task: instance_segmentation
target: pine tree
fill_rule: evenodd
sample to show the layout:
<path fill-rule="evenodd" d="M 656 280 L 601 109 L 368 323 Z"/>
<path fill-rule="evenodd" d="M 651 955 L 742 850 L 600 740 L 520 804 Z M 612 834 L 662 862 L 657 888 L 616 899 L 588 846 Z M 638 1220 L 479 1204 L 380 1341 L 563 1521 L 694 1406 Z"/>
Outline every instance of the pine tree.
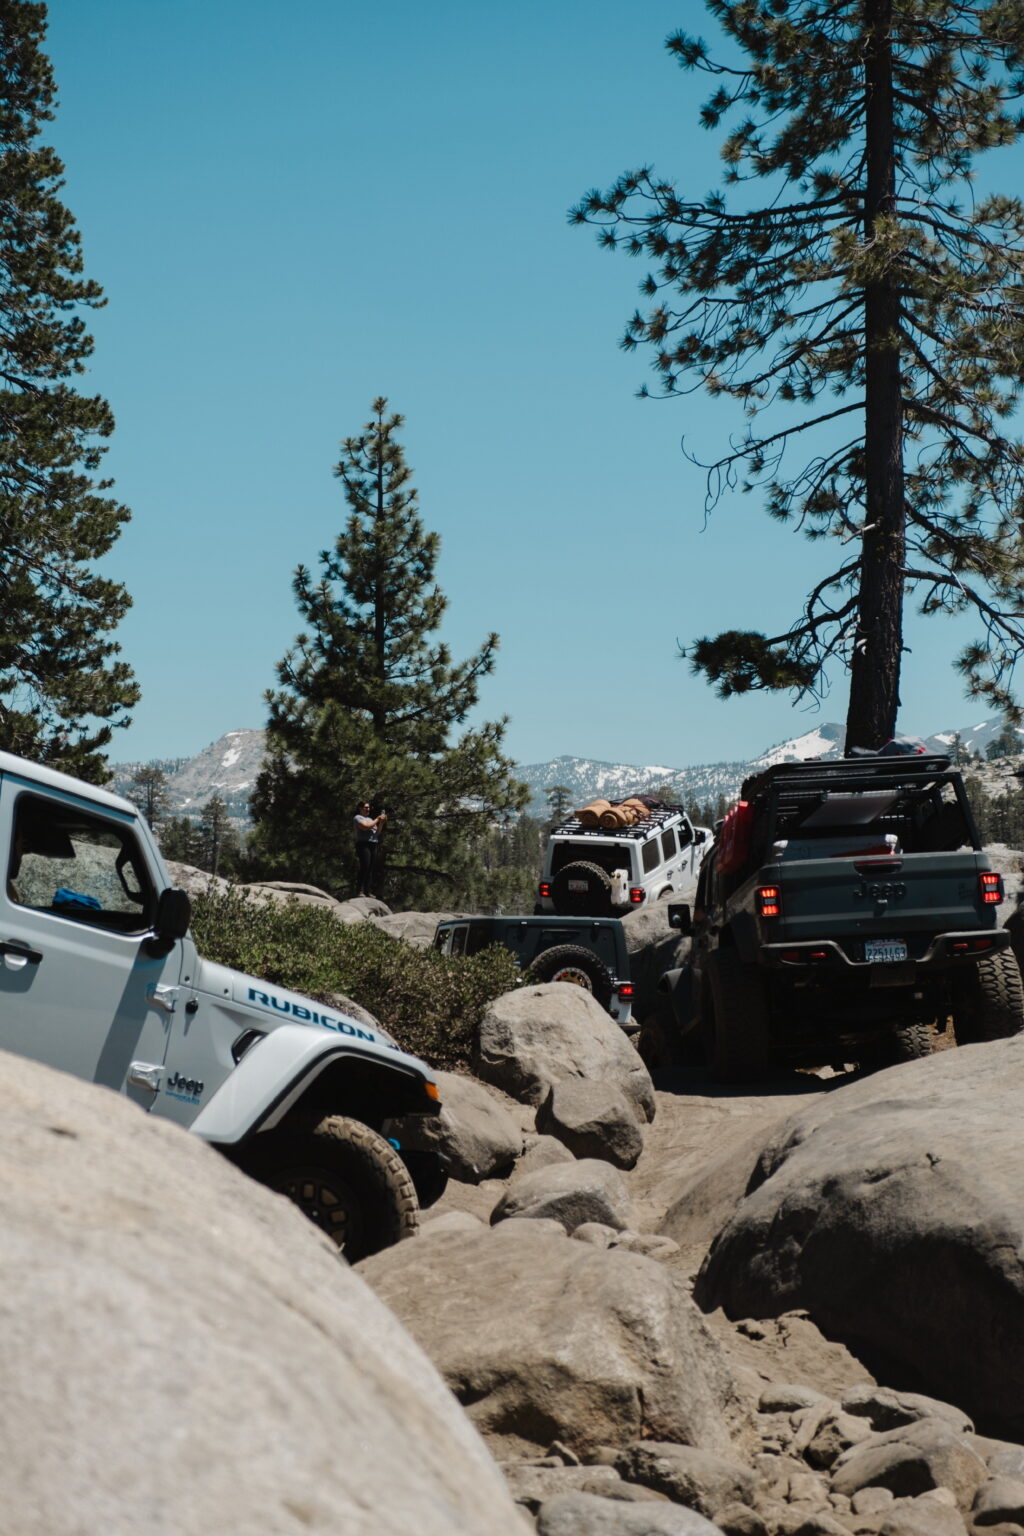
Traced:
<path fill-rule="evenodd" d="M 379 398 L 361 435 L 344 440 L 336 471 L 351 511 L 332 551 L 321 552 L 319 581 L 301 564 L 294 575 L 294 595 L 307 627 L 277 668 L 280 688 L 267 693 L 269 754 L 253 792 L 254 854 L 272 871 L 348 895 L 356 882 L 351 821 L 363 799 L 388 814 L 374 885 L 392 904 L 451 903 L 452 894 L 464 886 L 477 856 L 474 845 L 490 823 L 502 821 L 523 807 L 529 791 L 512 777 L 512 764 L 501 752 L 505 721 L 490 722 L 450 739 L 477 701 L 479 682 L 492 670 L 499 639 L 493 633 L 469 660 L 454 665 L 448 647 L 434 640 L 448 603 L 433 580 L 441 541 L 423 528 L 398 433 L 404 422 Z"/>
<path fill-rule="evenodd" d="M 215 793 L 202 807 L 199 820 L 200 843 L 199 848 L 199 866 L 215 875 L 230 873 L 237 858 L 239 840 L 237 834 L 231 825 L 224 799 Z"/>
<path fill-rule="evenodd" d="M 1014 197 L 968 190 L 976 153 L 1015 142 L 1024 125 L 1013 105 L 1024 89 L 1024 0 L 707 0 L 710 12 L 748 57 L 738 68 L 712 62 L 704 43 L 679 33 L 666 44 L 680 64 L 717 78 L 702 123 L 714 129 L 733 107 L 744 114 L 722 146 L 727 182 L 741 189 L 734 207 L 717 191 L 694 201 L 648 168 L 624 175 L 607 193 L 591 192 L 572 213 L 575 222 L 600 224 L 602 242 L 655 262 L 643 288 L 653 306 L 630 321 L 623 345 L 650 344 L 664 395 L 701 387 L 741 402 L 749 427 L 708 470 L 708 506 L 737 486 L 763 490 L 770 515 L 816 539 L 830 539 L 835 556 L 806 598 L 800 618 L 782 635 L 734 629 L 698 640 L 684 652 L 724 697 L 759 687 L 819 694 L 828 659 L 838 657 L 851 673 L 846 746 L 876 747 L 896 731 L 905 590 L 916 590 L 923 613 L 973 611 L 982 633 L 958 658 L 968 691 L 1021 718 L 1011 694 L 1012 668 L 1024 649 L 1024 560 L 1018 530 L 1024 507 L 1024 446 L 1008 433 L 1024 358 L 1024 205 Z M 783 474 L 786 449 L 801 458 Z"/>
<path fill-rule="evenodd" d="M 170 816 L 158 826 L 158 842 L 165 858 L 195 867 L 201 867 L 202 849 L 202 835 L 194 821 L 189 816 Z"/>
<path fill-rule="evenodd" d="M 106 401 L 79 393 L 69 382 L 83 372 L 93 346 L 79 311 L 103 304 L 101 287 L 84 277 L 80 238 L 72 217 L 59 198 L 64 167 L 53 151 L 37 142 L 43 124 L 54 117 L 55 87 L 50 63 L 42 52 L 47 6 L 27 0 L 0 0 L 0 747 L 68 769 L 101 783 L 105 777 L 102 750 L 138 698 L 138 690 L 111 634 L 131 603 L 123 587 L 94 573 L 91 564 L 109 550 L 130 513 L 104 493 L 111 482 L 94 479 L 114 421 Z"/>
<path fill-rule="evenodd" d="M 989 742 L 986 747 L 986 758 L 990 761 L 1021 753 L 1021 739 L 1017 730 L 1010 720 L 1005 720 L 999 731 Z"/>
<path fill-rule="evenodd" d="M 152 828 L 167 817 L 170 807 L 170 797 L 167 775 L 156 763 L 141 764 L 132 776 L 129 785 L 129 797 L 137 806 Z"/>
<path fill-rule="evenodd" d="M 555 826 L 565 820 L 572 808 L 573 800 L 572 790 L 568 787 L 563 785 L 553 785 L 545 788 L 544 792 L 549 809 L 548 825 Z"/>

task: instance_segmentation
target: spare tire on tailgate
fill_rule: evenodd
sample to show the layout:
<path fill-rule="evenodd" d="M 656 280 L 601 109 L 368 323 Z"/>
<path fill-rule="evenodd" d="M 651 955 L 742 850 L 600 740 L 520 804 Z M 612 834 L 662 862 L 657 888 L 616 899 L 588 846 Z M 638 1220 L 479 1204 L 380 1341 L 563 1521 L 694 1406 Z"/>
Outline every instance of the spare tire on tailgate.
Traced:
<path fill-rule="evenodd" d="M 612 884 L 610 875 L 598 865 L 581 861 L 566 865 L 555 875 L 551 883 L 552 895 L 556 912 L 565 915 L 581 915 L 608 916 L 612 910 L 611 894 Z"/>
<path fill-rule="evenodd" d="M 541 982 L 563 981 L 580 986 L 591 993 L 603 1009 L 609 1009 L 612 997 L 612 979 L 607 967 L 596 954 L 580 946 L 561 945 L 542 952 L 532 963 L 528 971 L 529 979 Z"/>

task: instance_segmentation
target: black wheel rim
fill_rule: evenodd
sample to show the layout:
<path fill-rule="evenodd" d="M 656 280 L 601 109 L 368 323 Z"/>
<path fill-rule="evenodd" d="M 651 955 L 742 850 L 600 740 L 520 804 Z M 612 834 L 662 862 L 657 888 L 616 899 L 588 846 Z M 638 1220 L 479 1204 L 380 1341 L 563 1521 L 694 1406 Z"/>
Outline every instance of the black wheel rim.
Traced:
<path fill-rule="evenodd" d="M 323 1231 L 342 1252 L 361 1241 L 363 1223 L 361 1206 L 348 1184 L 335 1173 L 312 1165 L 282 1170 L 273 1180 L 272 1187 L 289 1198 L 307 1218 Z"/>

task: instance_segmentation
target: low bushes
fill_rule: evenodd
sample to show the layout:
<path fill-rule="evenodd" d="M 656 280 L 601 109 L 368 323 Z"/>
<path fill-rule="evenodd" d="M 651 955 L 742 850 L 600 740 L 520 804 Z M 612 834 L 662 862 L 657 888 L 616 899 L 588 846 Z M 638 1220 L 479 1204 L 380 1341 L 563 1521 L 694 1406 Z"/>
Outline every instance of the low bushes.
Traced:
<path fill-rule="evenodd" d="M 292 902 L 284 905 L 232 892 L 202 894 L 194 900 L 192 930 L 202 956 L 327 1003 L 334 993 L 344 993 L 370 1011 L 404 1048 L 443 1068 L 468 1063 L 473 1036 L 483 1010 L 492 999 L 518 986 L 522 978 L 509 951 L 497 946 L 469 958 L 448 958 L 389 936 L 370 923 L 341 924 L 325 909 Z"/>

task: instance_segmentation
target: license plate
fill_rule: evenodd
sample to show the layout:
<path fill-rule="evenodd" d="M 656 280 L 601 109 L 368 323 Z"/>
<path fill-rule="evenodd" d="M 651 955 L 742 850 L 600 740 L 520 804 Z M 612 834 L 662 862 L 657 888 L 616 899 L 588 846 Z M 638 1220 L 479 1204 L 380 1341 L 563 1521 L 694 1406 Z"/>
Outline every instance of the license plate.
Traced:
<path fill-rule="evenodd" d="M 574 879 L 570 878 L 567 882 L 569 892 L 585 893 L 589 891 L 589 885 L 586 880 Z"/>
<path fill-rule="evenodd" d="M 902 941 L 877 939 L 873 940 L 868 939 L 865 943 L 865 960 L 870 963 L 887 963 L 905 961 L 908 957 L 908 951 L 906 943 Z"/>

